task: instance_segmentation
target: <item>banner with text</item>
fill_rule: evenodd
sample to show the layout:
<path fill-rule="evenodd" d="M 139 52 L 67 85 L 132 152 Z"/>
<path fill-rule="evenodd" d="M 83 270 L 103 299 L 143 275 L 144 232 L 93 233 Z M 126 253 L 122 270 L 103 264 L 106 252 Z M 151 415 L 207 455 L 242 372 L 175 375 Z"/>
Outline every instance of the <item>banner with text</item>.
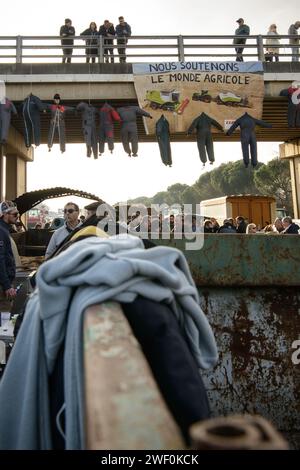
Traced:
<path fill-rule="evenodd" d="M 203 112 L 220 123 L 225 129 L 225 121 L 234 121 L 246 112 L 255 118 L 262 119 L 264 91 L 263 66 L 261 62 L 167 62 L 165 63 L 149 63 L 133 64 L 134 83 L 140 107 L 153 116 L 153 121 L 147 121 L 147 134 L 155 134 L 155 123 L 163 113 L 168 120 L 171 132 L 186 132 L 193 120 Z M 212 128 L 212 131 L 220 132 Z"/>

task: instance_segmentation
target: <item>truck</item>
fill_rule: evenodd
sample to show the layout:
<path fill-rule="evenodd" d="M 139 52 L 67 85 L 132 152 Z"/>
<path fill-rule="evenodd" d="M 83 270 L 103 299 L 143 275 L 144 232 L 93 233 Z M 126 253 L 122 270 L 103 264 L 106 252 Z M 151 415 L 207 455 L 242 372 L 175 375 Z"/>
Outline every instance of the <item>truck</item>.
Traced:
<path fill-rule="evenodd" d="M 242 216 L 250 223 L 254 223 L 261 228 L 273 222 L 277 216 L 276 211 L 276 201 L 275 197 L 258 195 L 232 195 L 230 196 L 225 196 L 201 201 L 200 206 L 200 211 L 203 215 L 216 218 L 219 224 L 222 225 L 224 220 L 228 218 L 235 218 L 238 216 Z"/>
<path fill-rule="evenodd" d="M 201 90 L 201 93 L 195 92 L 192 96 L 192 100 L 197 101 L 201 101 L 207 103 L 215 102 L 216 104 L 237 107 L 252 107 L 249 103 L 248 97 L 244 97 L 231 92 L 223 92 L 225 93 L 220 92 L 217 96 L 213 97 L 208 90 Z"/>

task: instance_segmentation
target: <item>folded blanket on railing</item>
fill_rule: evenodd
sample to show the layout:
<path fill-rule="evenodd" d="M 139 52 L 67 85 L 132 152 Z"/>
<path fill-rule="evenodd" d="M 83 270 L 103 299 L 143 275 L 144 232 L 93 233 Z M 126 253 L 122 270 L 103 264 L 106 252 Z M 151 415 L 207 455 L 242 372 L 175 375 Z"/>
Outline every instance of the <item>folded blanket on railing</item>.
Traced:
<path fill-rule="evenodd" d="M 185 333 L 192 353 L 200 367 L 207 368 L 214 365 L 217 360 L 217 350 L 213 333 L 207 320 L 198 303 L 198 293 L 190 273 L 185 257 L 179 250 L 162 246 L 145 250 L 142 242 L 137 236 L 121 235 L 109 239 L 89 238 L 77 242 L 59 255 L 42 265 L 37 274 L 37 288 L 28 303 L 24 320 L 0 386 L 0 398 L 6 405 L 0 408 L 0 449 L 48 449 L 52 448 L 49 422 L 48 385 L 48 376 L 52 372 L 59 349 L 65 339 L 64 379 L 66 411 L 66 449 L 84 449 L 83 380 L 83 346 L 82 331 L 83 313 L 88 306 L 110 300 L 129 303 L 139 296 L 168 304 Z"/>

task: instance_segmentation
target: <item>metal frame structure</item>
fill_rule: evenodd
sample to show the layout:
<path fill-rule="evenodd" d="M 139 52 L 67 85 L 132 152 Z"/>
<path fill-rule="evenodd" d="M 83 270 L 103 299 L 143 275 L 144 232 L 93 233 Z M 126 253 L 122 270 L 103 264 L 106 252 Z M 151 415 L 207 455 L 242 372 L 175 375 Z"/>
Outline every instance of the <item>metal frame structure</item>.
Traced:
<path fill-rule="evenodd" d="M 194 36 L 185 35 L 171 36 L 131 36 L 126 45 L 126 57 L 129 62 L 173 61 L 202 60 L 234 60 L 236 55 L 233 40 L 237 36 L 231 35 Z M 61 36 L 19 36 L 0 36 L 0 63 L 13 62 L 11 63 L 37 62 L 59 62 L 62 58 Z M 239 36 L 247 39 L 247 43 L 243 45 L 245 58 L 249 60 L 265 60 L 266 39 L 271 37 L 266 35 Z M 74 45 L 63 45 L 64 49 L 73 49 L 72 62 L 82 62 L 86 56 L 84 52 L 86 45 L 84 41 L 90 37 L 74 36 Z M 296 37 L 287 35 L 281 35 L 276 37 L 282 41 L 279 46 L 280 54 L 280 60 L 290 61 L 292 57 L 291 45 L 288 40 Z M 105 46 L 103 36 L 98 36 L 98 62 L 103 64 L 109 56 L 104 54 Z M 109 46 L 115 50 L 117 55 L 117 43 Z M 300 54 L 296 57 L 300 60 Z"/>

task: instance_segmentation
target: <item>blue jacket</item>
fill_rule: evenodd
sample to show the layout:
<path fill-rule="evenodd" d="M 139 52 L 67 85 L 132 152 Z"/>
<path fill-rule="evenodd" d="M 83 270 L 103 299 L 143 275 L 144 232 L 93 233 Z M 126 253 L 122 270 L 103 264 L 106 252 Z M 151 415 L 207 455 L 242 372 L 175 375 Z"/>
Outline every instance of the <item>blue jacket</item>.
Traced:
<path fill-rule="evenodd" d="M 0 218 L 0 284 L 4 291 L 10 289 L 12 286 L 12 281 L 14 280 L 16 271 L 15 262 L 12 250 L 9 231 L 9 225 Z"/>
<path fill-rule="evenodd" d="M 127 37 L 131 36 L 132 32 L 131 33 L 131 28 L 129 24 L 125 22 L 124 25 L 118 24 L 115 29 L 116 35 L 118 37 Z"/>

